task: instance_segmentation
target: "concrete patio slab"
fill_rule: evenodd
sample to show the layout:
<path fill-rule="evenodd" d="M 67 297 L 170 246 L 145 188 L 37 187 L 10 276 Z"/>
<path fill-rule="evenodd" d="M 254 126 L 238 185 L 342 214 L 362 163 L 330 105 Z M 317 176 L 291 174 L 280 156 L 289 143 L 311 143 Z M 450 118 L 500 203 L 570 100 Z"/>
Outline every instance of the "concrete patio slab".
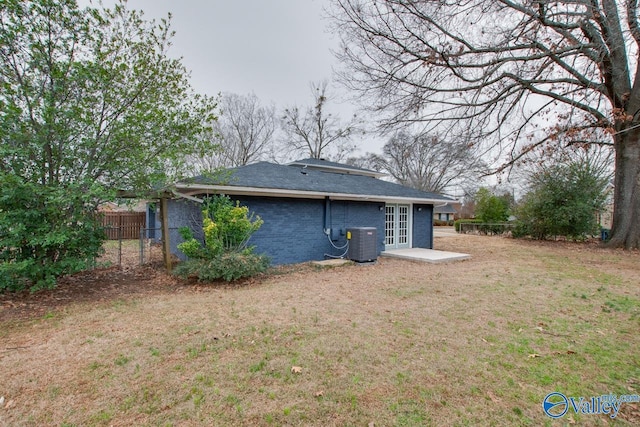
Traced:
<path fill-rule="evenodd" d="M 311 262 L 313 265 L 324 266 L 322 267 L 333 266 L 331 267 L 339 266 L 350 263 L 352 263 L 352 261 L 347 259 L 343 259 L 339 258 L 341 259 L 330 259 L 319 261 L 313 261 Z"/>
<path fill-rule="evenodd" d="M 383 251 L 380 256 L 398 258 L 433 263 L 440 263 L 464 260 L 472 257 L 468 254 L 420 248 L 410 248 L 408 249 L 399 249 Z"/>

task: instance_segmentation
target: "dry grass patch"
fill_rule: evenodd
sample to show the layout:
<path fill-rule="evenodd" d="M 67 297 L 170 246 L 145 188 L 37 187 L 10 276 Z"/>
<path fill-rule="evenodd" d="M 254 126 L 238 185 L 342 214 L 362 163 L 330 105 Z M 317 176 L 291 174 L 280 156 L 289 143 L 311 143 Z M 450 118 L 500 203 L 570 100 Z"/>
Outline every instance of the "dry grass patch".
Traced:
<path fill-rule="evenodd" d="M 332 268 L 298 266 L 240 288 L 170 286 L 152 293 L 101 302 L 76 304 L 32 320 L 5 323 L 0 336 L 0 395 L 6 398 L 0 412 L 0 425 L 368 425 L 555 425 L 542 411 L 542 398 L 553 390 L 572 396 L 640 394 L 640 288 L 640 255 L 586 245 L 525 242 L 490 237 L 468 236 L 435 239 L 437 249 L 471 253 L 471 261 L 437 265 L 382 258 L 375 266 L 350 265 Z M 638 404 L 623 404 L 616 425 L 637 425 L 640 421 Z M 614 421 L 603 415 L 567 415 L 561 422 L 575 421 L 583 425 L 607 425 Z"/>

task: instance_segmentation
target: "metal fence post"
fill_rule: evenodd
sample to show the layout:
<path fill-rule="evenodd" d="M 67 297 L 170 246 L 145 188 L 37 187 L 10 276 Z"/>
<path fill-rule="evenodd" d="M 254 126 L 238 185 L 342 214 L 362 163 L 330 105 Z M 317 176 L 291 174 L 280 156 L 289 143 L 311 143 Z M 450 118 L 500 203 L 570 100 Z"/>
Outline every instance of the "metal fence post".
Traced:
<path fill-rule="evenodd" d="M 162 227 L 163 249 L 163 253 L 164 263 L 167 270 L 170 274 L 172 271 L 172 262 L 170 248 L 169 224 L 168 217 L 168 202 L 166 197 L 161 197 L 161 213 Z"/>
<path fill-rule="evenodd" d="M 144 227 L 141 227 L 140 230 L 139 244 L 140 252 L 140 262 L 139 262 L 141 266 L 144 265 L 144 239 L 145 231 Z"/>
<path fill-rule="evenodd" d="M 118 227 L 118 264 L 119 268 L 122 268 L 122 226 Z"/>

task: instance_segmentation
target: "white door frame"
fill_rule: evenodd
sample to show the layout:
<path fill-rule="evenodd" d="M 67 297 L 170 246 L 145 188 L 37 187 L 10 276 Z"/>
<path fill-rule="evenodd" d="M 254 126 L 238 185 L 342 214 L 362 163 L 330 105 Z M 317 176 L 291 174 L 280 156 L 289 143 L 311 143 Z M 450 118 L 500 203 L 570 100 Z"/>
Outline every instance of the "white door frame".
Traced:
<path fill-rule="evenodd" d="M 385 206 L 385 250 L 407 248 L 412 248 L 412 204 L 403 204 L 387 203 Z"/>

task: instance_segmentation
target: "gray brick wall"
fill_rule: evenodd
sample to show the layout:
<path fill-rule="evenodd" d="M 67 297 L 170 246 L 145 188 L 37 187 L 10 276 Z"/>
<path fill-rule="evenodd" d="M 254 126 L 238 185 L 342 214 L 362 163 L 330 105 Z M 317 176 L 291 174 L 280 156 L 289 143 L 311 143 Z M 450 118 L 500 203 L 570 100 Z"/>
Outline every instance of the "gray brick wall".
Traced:
<path fill-rule="evenodd" d="M 273 264 L 287 264 L 319 259 L 323 259 L 323 253 L 329 250 L 329 244 L 322 232 L 323 227 L 324 209 L 322 200 L 287 199 L 281 198 L 234 197 L 243 205 L 247 206 L 251 212 L 259 216 L 264 220 L 264 224 L 250 239 L 249 244 L 256 246 L 255 253 L 266 254 L 271 258 Z"/>
<path fill-rule="evenodd" d="M 202 240 L 202 223 L 201 204 L 183 199 L 175 199 L 173 200 L 168 200 L 169 219 L 170 239 L 170 243 L 171 253 L 175 254 L 181 259 L 186 259 L 186 257 L 182 252 L 178 250 L 177 245 L 183 242 L 178 229 L 185 226 L 190 228 L 193 232 L 195 238 Z M 161 228 L 161 223 L 157 225 Z"/>
<path fill-rule="evenodd" d="M 418 248 L 422 248 L 433 249 L 433 228 L 432 224 L 433 220 L 433 205 L 416 205 L 413 206 L 413 247 Z"/>
<path fill-rule="evenodd" d="M 325 259 L 325 253 L 334 256 L 342 255 L 345 251 L 332 247 L 324 231 L 326 225 L 333 230 L 331 237 L 336 246 L 343 246 L 346 241 L 346 228 L 359 226 L 379 227 L 378 236 L 384 226 L 384 213 L 379 210 L 380 203 L 330 201 L 330 219 L 325 219 L 325 200 L 277 198 L 237 197 L 240 202 L 265 221 L 263 225 L 253 236 L 250 243 L 256 246 L 256 253 L 264 253 L 271 257 L 273 264 L 286 264 Z M 379 251 L 384 249 L 383 241 L 379 240 Z"/>
<path fill-rule="evenodd" d="M 354 227 L 377 227 L 376 233 L 378 254 L 384 250 L 384 203 L 378 202 L 331 201 L 331 226 L 339 235 L 339 239 L 335 242 L 338 246 L 342 246 L 345 242 L 346 229 Z"/>
<path fill-rule="evenodd" d="M 346 241 L 346 229 L 353 227 L 377 227 L 378 253 L 384 250 L 384 209 L 380 210 L 384 203 L 378 202 L 330 201 L 329 218 L 326 218 L 325 200 L 282 198 L 269 198 L 238 196 L 230 197 L 248 207 L 250 211 L 264 220 L 262 227 L 254 234 L 249 243 L 256 246 L 256 253 L 269 255 L 274 265 L 286 264 L 325 259 L 325 254 L 336 256 L 346 252 L 332 247 L 323 231 L 328 226 L 332 229 L 331 238 L 335 246 L 343 246 Z M 183 226 L 188 226 L 195 230 L 201 230 L 202 223 L 199 204 L 185 200 L 169 200 L 169 228 L 176 229 Z M 433 248 L 432 226 L 433 205 L 413 205 L 413 247 Z M 171 231 L 171 250 L 184 260 L 184 255 L 177 250 L 177 246 L 182 240 L 177 232 Z M 195 236 L 201 238 L 200 233 Z"/>

